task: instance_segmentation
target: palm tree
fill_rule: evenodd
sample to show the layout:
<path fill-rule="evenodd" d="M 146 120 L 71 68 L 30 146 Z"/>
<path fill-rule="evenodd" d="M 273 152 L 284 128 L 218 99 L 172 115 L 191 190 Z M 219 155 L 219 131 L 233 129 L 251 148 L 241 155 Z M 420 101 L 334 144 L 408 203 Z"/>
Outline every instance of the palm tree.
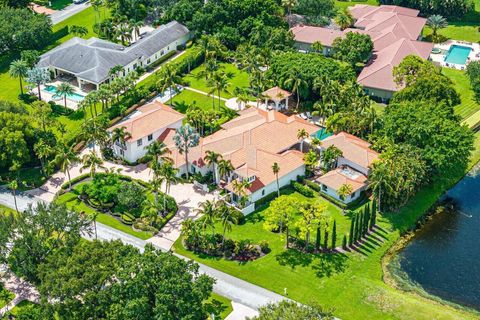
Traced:
<path fill-rule="evenodd" d="M 340 11 L 335 18 L 335 22 L 339 25 L 342 30 L 343 30 L 349 27 L 354 23 L 354 19 L 350 12 L 346 9 L 344 10 Z"/>
<path fill-rule="evenodd" d="M 304 80 L 304 77 L 302 73 L 296 67 L 292 67 L 289 71 L 287 75 L 287 79 L 284 80 L 284 85 L 291 88 L 291 90 L 295 92 L 297 97 L 296 109 L 298 110 L 300 99 L 300 91 L 307 87 L 308 83 Z"/>
<path fill-rule="evenodd" d="M 79 161 L 79 158 L 75 152 L 65 144 L 64 143 L 60 143 L 57 150 L 57 154 L 54 161 L 60 166 L 61 171 L 65 173 L 67 176 L 69 184 L 69 188 L 70 190 L 72 186 L 71 183 L 71 178 L 69 169 L 70 167 L 71 166 Z"/>
<path fill-rule="evenodd" d="M 214 225 L 216 220 L 218 216 L 217 206 L 215 202 L 210 200 L 206 200 L 206 201 L 199 204 L 199 208 L 195 211 L 201 216 L 202 216 L 202 229 L 205 231 L 207 227 L 211 227 L 212 229 L 212 235 L 214 235 L 215 229 Z"/>
<path fill-rule="evenodd" d="M 336 166 L 339 156 L 340 158 L 343 154 L 343 152 L 335 146 L 331 145 L 323 152 L 322 157 L 322 161 L 328 172 L 330 170 Z"/>
<path fill-rule="evenodd" d="M 52 150 L 51 146 L 46 143 L 43 139 L 40 139 L 34 146 L 34 151 L 38 157 L 40 161 L 42 169 L 42 172 L 45 177 L 47 176 L 46 168 L 47 162 L 46 164 L 47 158 L 51 155 L 52 151 Z"/>
<path fill-rule="evenodd" d="M 426 24 L 432 29 L 432 39 L 435 43 L 437 40 L 437 31 L 448 26 L 448 22 L 447 21 L 443 16 L 439 15 L 431 15 L 427 20 Z"/>
<path fill-rule="evenodd" d="M 377 198 L 378 207 L 378 211 L 381 212 L 382 198 L 382 192 L 392 192 L 394 188 L 389 174 L 388 169 L 384 162 L 379 161 L 375 161 L 372 165 L 372 169 L 368 178 L 369 182 L 369 187 Z"/>
<path fill-rule="evenodd" d="M 105 112 L 106 109 L 108 109 L 108 101 L 111 100 L 112 96 L 112 94 L 110 86 L 107 84 L 102 84 L 96 92 L 96 94 L 95 95 L 98 100 L 102 102 L 102 112 Z"/>
<path fill-rule="evenodd" d="M 353 193 L 353 187 L 349 184 L 342 184 L 338 190 L 337 189 L 337 193 L 342 201 L 345 201 L 346 197 Z"/>
<path fill-rule="evenodd" d="M 234 168 L 230 160 L 227 160 L 223 159 L 218 162 L 218 169 L 219 179 L 221 179 L 225 177 L 227 177 L 227 181 L 229 176 L 232 172 L 233 172 Z"/>
<path fill-rule="evenodd" d="M 188 154 L 189 150 L 199 144 L 199 135 L 194 128 L 187 124 L 177 129 L 175 134 L 173 138 L 176 146 L 179 150 L 179 153 L 185 155 L 186 171 L 186 178 L 189 179 L 189 169 Z"/>
<path fill-rule="evenodd" d="M 16 193 L 16 192 L 18 188 L 18 184 L 17 180 L 12 180 L 8 185 L 8 187 L 12 190 L 12 194 L 14 199 L 15 208 L 17 213 L 19 212 L 17 204 Z"/>
<path fill-rule="evenodd" d="M 228 93 L 227 89 L 230 85 L 228 76 L 225 72 L 221 71 L 222 72 L 215 72 L 208 82 L 210 82 L 209 83 L 211 87 L 211 91 L 208 93 L 211 94 L 213 99 L 214 99 L 214 93 L 216 92 L 218 96 L 218 105 L 220 108 L 221 102 L 221 93 L 224 92 Z"/>
<path fill-rule="evenodd" d="M 67 96 L 71 95 L 74 93 L 74 89 L 72 85 L 66 82 L 62 82 L 57 86 L 57 90 L 56 95 L 61 96 L 63 96 L 64 102 L 64 107 L 67 108 Z"/>
<path fill-rule="evenodd" d="M 165 194 L 163 197 L 164 212 L 167 213 L 166 199 L 166 195 L 168 195 L 172 184 L 176 184 L 178 181 L 177 175 L 178 173 L 178 169 L 174 168 L 172 163 L 169 161 L 164 161 L 160 166 L 157 171 L 156 174 L 158 180 L 160 184 L 165 184 Z"/>
<path fill-rule="evenodd" d="M 189 218 L 182 222 L 181 233 L 186 237 L 192 237 L 194 240 L 194 247 L 197 248 L 199 243 L 199 240 L 201 232 L 199 226 L 199 224 L 194 221 L 190 218 Z"/>
<path fill-rule="evenodd" d="M 131 134 L 128 132 L 126 127 L 124 126 L 125 127 L 120 127 L 114 128 L 111 135 L 111 139 L 112 143 L 116 143 L 118 142 L 122 147 L 125 143 L 125 142 L 131 138 Z"/>
<path fill-rule="evenodd" d="M 123 46 L 127 45 L 127 41 L 130 41 L 132 38 L 132 29 L 129 25 L 125 23 L 121 23 L 118 27 L 116 31 L 118 37 L 120 37 Z"/>
<path fill-rule="evenodd" d="M 172 64 L 168 64 L 163 67 L 161 72 L 160 75 L 160 79 L 157 83 L 157 87 L 158 86 L 160 91 L 165 92 L 168 88 L 170 95 L 170 100 L 169 104 L 172 105 L 173 97 L 173 89 L 175 88 L 176 91 L 177 84 L 181 81 L 181 77 L 178 75 L 178 71 Z"/>
<path fill-rule="evenodd" d="M 309 135 L 307 131 L 303 128 L 297 131 L 297 137 L 301 142 L 301 152 L 303 152 L 304 139 L 309 137 Z"/>
<path fill-rule="evenodd" d="M 233 210 L 235 210 L 234 208 L 230 207 L 225 204 L 222 204 L 219 208 L 218 210 L 221 223 L 223 228 L 222 238 L 222 248 L 224 248 L 225 239 L 225 235 L 228 230 L 229 233 L 232 229 L 232 225 L 238 223 L 237 217 L 238 216 L 234 214 Z"/>
<path fill-rule="evenodd" d="M 109 70 L 109 75 L 112 77 L 117 77 L 124 71 L 124 67 L 121 65 L 116 65 Z"/>
<path fill-rule="evenodd" d="M 22 82 L 23 78 L 27 76 L 28 70 L 28 65 L 25 61 L 21 60 L 15 60 L 10 64 L 9 73 L 11 77 L 17 77 L 19 78 L 21 94 L 22 95 L 24 94 L 23 89 L 23 84 Z"/>
<path fill-rule="evenodd" d="M 151 158 L 152 162 L 151 164 L 151 168 L 153 168 L 157 166 L 160 160 L 163 162 L 172 162 L 172 160 L 168 155 L 172 154 L 171 153 L 169 149 L 166 145 L 166 144 L 160 141 L 155 141 L 146 147 L 147 151 L 146 153 L 147 157 Z"/>
<path fill-rule="evenodd" d="M 298 4 L 298 0 L 282 0 L 281 2 L 282 6 L 286 8 L 287 10 L 288 15 L 291 15 L 291 10 Z"/>
<path fill-rule="evenodd" d="M 315 152 L 318 154 L 319 147 L 322 145 L 322 141 L 317 137 L 313 137 L 311 141 L 311 145 L 315 148 Z"/>
<path fill-rule="evenodd" d="M 136 38 L 135 41 L 139 41 L 138 40 L 140 36 L 140 28 L 144 25 L 143 21 L 139 20 L 140 21 L 130 20 L 130 26 L 132 27 Z"/>
<path fill-rule="evenodd" d="M 88 34 L 88 29 L 85 27 L 83 26 L 73 25 L 69 27 L 69 33 L 71 33 L 77 36 L 82 37 Z"/>
<path fill-rule="evenodd" d="M 276 177 L 277 189 L 278 198 L 280 195 L 280 191 L 278 175 L 280 171 L 280 168 L 277 162 L 273 162 L 275 163 L 272 166 L 272 171 Z"/>
<path fill-rule="evenodd" d="M 238 204 L 239 203 L 241 207 L 245 206 L 248 199 L 246 196 L 247 196 L 247 191 L 251 186 L 251 181 L 250 183 L 247 179 L 243 179 L 241 182 L 237 179 L 232 182 L 232 187 L 233 191 L 239 198 Z"/>
<path fill-rule="evenodd" d="M 80 173 L 84 171 L 82 170 L 89 169 L 90 171 L 90 176 L 92 179 L 98 169 L 106 169 L 103 165 L 103 160 L 99 157 L 97 156 L 95 152 L 91 151 L 90 153 L 84 155 L 82 159 L 82 166 L 80 169 Z"/>
<path fill-rule="evenodd" d="M 98 239 L 97 228 L 97 219 L 100 213 L 98 211 L 94 210 L 90 215 L 91 222 L 92 220 L 94 224 L 95 235 L 95 239 Z"/>
<path fill-rule="evenodd" d="M 105 143 L 108 139 L 108 134 L 105 128 L 108 124 L 105 119 L 99 118 L 93 118 L 86 122 L 82 126 L 83 136 L 86 142 L 93 143 L 93 151 L 95 151 L 95 147 L 96 143 L 101 145 Z"/>
<path fill-rule="evenodd" d="M 37 86 L 39 100 L 42 100 L 40 86 L 45 84 L 49 82 L 50 80 L 50 74 L 47 68 L 37 68 L 35 67 L 30 69 L 27 72 L 27 82 L 34 84 Z"/>
<path fill-rule="evenodd" d="M 222 157 L 221 154 L 218 153 L 214 151 L 208 150 L 205 153 L 204 159 L 206 163 L 209 167 L 212 166 L 213 168 L 213 178 L 214 182 L 218 184 L 219 180 L 217 176 L 217 165 L 219 161 Z"/>

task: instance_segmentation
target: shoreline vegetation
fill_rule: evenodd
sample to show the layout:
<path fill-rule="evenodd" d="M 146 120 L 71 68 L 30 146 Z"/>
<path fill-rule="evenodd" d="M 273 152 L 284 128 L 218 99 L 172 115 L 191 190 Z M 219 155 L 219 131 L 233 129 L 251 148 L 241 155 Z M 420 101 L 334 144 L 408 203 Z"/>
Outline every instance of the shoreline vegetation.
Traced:
<path fill-rule="evenodd" d="M 407 232 L 396 241 L 392 245 L 382 258 L 383 279 L 385 283 L 395 289 L 405 293 L 413 294 L 430 302 L 435 303 L 469 313 L 480 318 L 480 311 L 464 305 L 451 301 L 442 298 L 433 294 L 428 293 L 422 286 L 412 281 L 400 268 L 398 259 L 401 251 L 408 246 L 415 236 L 425 225 L 425 223 L 431 219 L 434 219 L 437 213 L 435 208 L 441 205 L 441 198 L 452 188 L 458 183 L 471 171 L 476 167 L 480 165 L 480 146 L 477 147 L 472 154 L 472 159 L 468 168 L 464 174 L 456 180 L 438 196 L 436 201 L 425 211 L 423 215 L 418 218 L 413 229 Z M 480 132 L 476 132 L 476 140 L 480 142 Z"/>

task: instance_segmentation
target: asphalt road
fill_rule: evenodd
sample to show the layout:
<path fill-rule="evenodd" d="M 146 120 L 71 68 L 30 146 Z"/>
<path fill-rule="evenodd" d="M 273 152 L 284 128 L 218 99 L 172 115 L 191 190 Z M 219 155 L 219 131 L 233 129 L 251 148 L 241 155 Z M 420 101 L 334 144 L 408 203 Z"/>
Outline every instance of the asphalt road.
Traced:
<path fill-rule="evenodd" d="M 90 3 L 88 2 L 83 2 L 85 3 L 77 4 L 72 4 L 68 6 L 61 10 L 59 10 L 52 14 L 50 16 L 52 23 L 53 24 L 57 24 L 80 12 L 89 7 L 90 7 Z"/>

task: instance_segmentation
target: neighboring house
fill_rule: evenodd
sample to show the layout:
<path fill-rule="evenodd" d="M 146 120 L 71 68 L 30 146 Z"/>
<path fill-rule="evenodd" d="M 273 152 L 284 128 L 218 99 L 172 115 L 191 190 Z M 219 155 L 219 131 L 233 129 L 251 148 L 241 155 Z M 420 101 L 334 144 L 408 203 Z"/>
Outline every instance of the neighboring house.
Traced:
<path fill-rule="evenodd" d="M 338 158 L 335 169 L 316 179 L 316 182 L 320 184 L 322 192 L 343 202 L 348 203 L 358 198 L 362 192 L 368 187 L 367 179 L 370 172 L 370 167 L 373 162 L 378 159 L 379 155 L 378 153 L 370 149 L 371 144 L 353 135 L 343 132 L 325 138 L 322 142 L 320 149 L 322 153 L 330 146 L 334 146 L 342 151 L 342 156 Z M 352 194 L 343 200 L 337 193 L 339 189 L 343 184 L 349 184 L 353 190 Z"/>
<path fill-rule="evenodd" d="M 168 134 L 174 133 L 177 128 L 181 127 L 184 115 L 174 110 L 170 107 L 156 101 L 139 107 L 136 111 L 120 122 L 107 130 L 111 133 L 116 128 L 120 128 L 125 127 L 125 131 L 129 133 L 131 137 L 123 144 L 116 140 L 113 146 L 113 150 L 115 155 L 131 163 L 135 162 L 139 159 L 145 156 L 147 151 L 146 147 L 156 140 L 164 141 Z M 174 146 L 171 141 L 167 141 L 169 149 Z"/>
<path fill-rule="evenodd" d="M 356 32 L 369 35 L 374 45 L 374 50 L 371 58 L 358 77 L 357 82 L 363 85 L 367 94 L 380 98 L 384 101 L 388 101 L 399 88 L 394 82 L 392 73 L 394 68 L 408 55 L 417 55 L 424 59 L 428 58 L 433 47 L 432 43 L 419 41 L 426 22 L 425 18 L 418 17 L 419 11 L 414 9 L 388 5 L 374 6 L 359 4 L 348 8 L 355 20 L 353 28 L 348 28 L 343 31 L 311 26 L 298 26 L 291 29 L 294 35 L 297 49 L 311 52 L 311 44 L 317 41 L 324 45 L 324 54 L 330 54 L 330 49 L 335 38 L 342 37 L 349 32 Z"/>
<path fill-rule="evenodd" d="M 204 158 L 207 151 L 214 151 L 222 155 L 222 158 L 231 162 L 235 171 L 228 177 L 222 177 L 224 186 L 230 193 L 234 203 L 239 199 L 233 189 L 232 184 L 235 179 L 242 181 L 246 178 L 252 185 L 245 191 L 248 198 L 246 210 L 242 210 L 246 215 L 254 210 L 252 203 L 277 190 L 276 178 L 272 171 L 272 166 L 276 161 L 280 167 L 279 178 L 280 187 L 287 185 L 298 176 L 305 175 L 305 167 L 303 159 L 303 153 L 297 150 L 301 141 L 297 138 L 298 130 L 305 129 L 310 135 L 314 135 L 320 128 L 296 116 L 287 116 L 274 110 L 268 111 L 255 108 L 248 108 L 240 112 L 238 117 L 222 125 L 222 129 L 211 135 L 200 139 L 199 145 L 191 149 L 188 155 L 191 174 L 198 172 L 204 175 L 214 169 L 206 165 Z M 182 175 L 186 170 L 185 157 L 174 148 L 171 155 L 175 165 Z M 172 132 L 166 140 L 174 140 Z"/>
<path fill-rule="evenodd" d="M 78 87 L 87 86 L 92 89 L 98 89 L 99 85 L 109 81 L 111 77 L 109 73 L 113 67 L 119 65 L 123 67 L 123 76 L 140 67 L 145 67 L 155 62 L 171 51 L 177 50 L 177 46 L 186 44 L 192 35 L 185 26 L 175 21 L 167 24 L 160 26 L 151 32 L 145 35 L 131 46 L 125 47 L 121 45 L 93 37 L 88 40 L 76 37 L 71 39 L 42 55 L 37 66 L 47 68 L 52 72 L 54 77 L 61 75 L 74 78 Z"/>

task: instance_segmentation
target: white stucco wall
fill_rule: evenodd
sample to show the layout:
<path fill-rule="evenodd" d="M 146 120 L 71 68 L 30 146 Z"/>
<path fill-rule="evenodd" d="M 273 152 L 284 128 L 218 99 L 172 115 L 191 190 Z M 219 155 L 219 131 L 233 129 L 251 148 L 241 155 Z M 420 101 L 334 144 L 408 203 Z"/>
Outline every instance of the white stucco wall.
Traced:
<path fill-rule="evenodd" d="M 266 196 L 271 193 L 277 192 L 277 184 L 275 179 L 275 181 L 256 191 L 250 195 L 249 199 L 251 202 L 255 202 Z M 297 176 L 301 176 L 305 175 L 305 167 L 303 164 L 302 166 L 288 173 L 283 176 L 279 176 L 279 187 L 281 188 L 289 184 L 292 180 L 296 181 Z"/>
<path fill-rule="evenodd" d="M 354 191 L 356 192 L 351 195 L 350 195 L 343 200 L 340 197 L 335 190 L 324 185 L 321 185 L 321 188 L 322 192 L 346 204 L 347 204 L 359 198 L 361 193 L 365 190 L 365 187 L 359 188 L 361 189 Z"/>
<path fill-rule="evenodd" d="M 139 159 L 146 155 L 146 147 L 158 139 L 159 136 L 168 128 L 176 129 L 182 126 L 182 119 L 169 126 L 161 128 L 155 131 L 152 135 L 152 139 L 148 141 L 148 135 L 141 138 L 142 142 L 142 146 L 138 146 L 138 139 L 134 141 L 130 141 L 126 142 L 126 149 L 124 149 L 124 155 L 121 154 L 120 147 L 116 144 L 114 144 L 114 151 L 115 155 L 124 159 L 129 162 L 134 163 Z"/>

